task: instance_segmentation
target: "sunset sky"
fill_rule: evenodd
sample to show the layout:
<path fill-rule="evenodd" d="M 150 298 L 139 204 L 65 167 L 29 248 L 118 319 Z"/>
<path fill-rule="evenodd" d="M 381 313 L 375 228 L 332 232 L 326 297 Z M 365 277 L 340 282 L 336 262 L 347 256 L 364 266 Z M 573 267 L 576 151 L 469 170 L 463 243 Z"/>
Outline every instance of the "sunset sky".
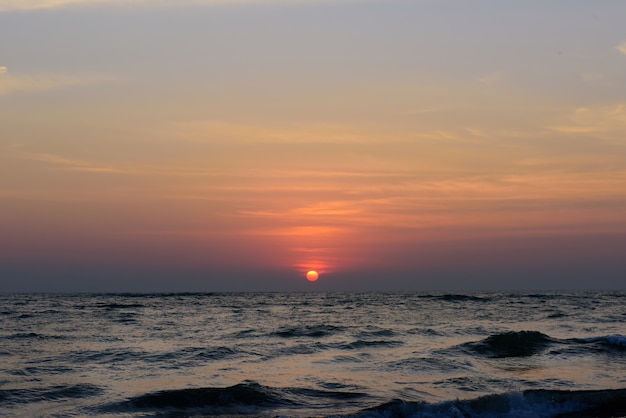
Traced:
<path fill-rule="evenodd" d="M 426 290 L 626 288 L 626 2 L 622 0 L 472 0 L 0 0 L 0 291 Z M 320 273 L 319 281 L 309 284 L 304 274 L 312 268 Z"/>

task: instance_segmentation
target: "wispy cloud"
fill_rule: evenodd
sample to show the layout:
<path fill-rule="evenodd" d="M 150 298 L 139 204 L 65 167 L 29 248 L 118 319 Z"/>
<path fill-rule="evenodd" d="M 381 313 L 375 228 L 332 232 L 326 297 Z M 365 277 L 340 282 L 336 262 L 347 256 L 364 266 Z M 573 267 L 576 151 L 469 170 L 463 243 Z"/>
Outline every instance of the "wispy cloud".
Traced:
<path fill-rule="evenodd" d="M 616 139 L 621 142 L 626 125 L 626 104 L 620 102 L 619 104 L 608 106 L 582 107 L 575 110 L 568 118 L 568 123 L 561 125 L 551 126 L 550 129 L 555 132 L 571 134 L 589 134 L 591 133 L 602 134 L 612 139 Z"/>
<path fill-rule="evenodd" d="M 274 143 L 362 143 L 374 140 L 371 136 L 353 126 L 347 125 L 323 125 L 325 124 L 281 127 L 266 125 L 255 125 L 231 123 L 221 121 L 201 120 L 173 123 L 158 127 L 157 131 L 150 132 L 151 137 L 169 138 L 174 140 L 200 143 L 213 142 L 219 140 L 231 143 L 236 141 L 247 143 L 259 142 Z"/>
<path fill-rule="evenodd" d="M 0 67 L 0 96 L 4 96 L 19 93 L 37 92 L 62 89 L 75 86 L 97 84 L 105 82 L 112 82 L 116 79 L 110 76 L 100 75 L 88 75 L 78 76 L 56 75 L 45 74 L 39 75 L 16 75 L 9 73 L 7 67 Z"/>
<path fill-rule="evenodd" d="M 51 169 L 63 171 L 111 174 L 118 174 L 142 176 L 197 177 L 207 177 L 226 176 L 224 172 L 206 169 L 196 169 L 192 167 L 171 165 L 169 166 L 160 165 L 120 164 L 115 164 L 108 162 L 100 162 L 68 157 L 56 154 L 31 152 L 26 151 L 19 149 L 22 147 L 13 147 L 15 152 L 14 155 L 16 158 L 40 162 L 48 165 Z"/>
<path fill-rule="evenodd" d="M 503 73 L 501 72 L 493 72 L 495 73 L 488 74 L 482 77 L 478 80 L 481 84 L 488 85 L 492 85 L 497 84 L 503 81 L 505 77 Z"/>
<path fill-rule="evenodd" d="M 432 113 L 443 112 L 447 111 L 451 109 L 451 107 L 439 106 L 437 107 L 426 107 L 418 109 L 415 109 L 407 111 L 400 113 L 403 115 L 412 115 L 425 114 Z"/>
<path fill-rule="evenodd" d="M 39 153 L 34 153 L 32 154 L 25 154 L 24 156 L 29 159 L 46 163 L 71 171 L 107 173 L 116 173 L 120 174 L 133 172 L 117 167 L 109 166 L 98 164 L 92 162 L 67 158 L 58 155 Z"/>
<path fill-rule="evenodd" d="M 330 201 L 320 202 L 303 207 L 294 207 L 283 210 L 243 210 L 239 211 L 240 214 L 245 215 L 258 217 L 279 218 L 298 216 L 301 217 L 335 217 L 352 216 L 359 214 L 362 210 L 354 205 L 364 202 L 347 201 Z"/>
<path fill-rule="evenodd" d="M 626 55 L 626 40 L 624 41 L 616 47 L 618 51 L 625 55 Z"/>
<path fill-rule="evenodd" d="M 594 83 L 602 81 L 604 79 L 604 75 L 601 73 L 584 73 L 582 74 L 581 75 L 581 80 L 587 83 Z"/>
<path fill-rule="evenodd" d="M 328 1 L 334 0 L 181 0 L 176 2 L 172 2 L 167 0 L 0 0 L 0 12 L 17 11 L 26 11 L 75 6 L 93 6 L 102 5 L 107 6 L 111 5 L 128 6 L 138 5 L 161 6 L 171 7 L 174 4 L 179 5 L 184 4 L 205 6 L 239 4 L 260 4 L 283 3 L 298 3 Z"/>

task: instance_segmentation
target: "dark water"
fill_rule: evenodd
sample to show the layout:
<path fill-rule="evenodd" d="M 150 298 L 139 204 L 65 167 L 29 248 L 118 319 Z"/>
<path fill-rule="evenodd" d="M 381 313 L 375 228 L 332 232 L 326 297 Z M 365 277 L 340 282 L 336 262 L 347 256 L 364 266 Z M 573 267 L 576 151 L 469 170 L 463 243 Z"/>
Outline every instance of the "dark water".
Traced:
<path fill-rule="evenodd" d="M 0 295 L 0 416 L 175 416 L 256 416 L 457 417 L 626 417 L 626 293 L 554 293 L 546 294 L 490 293 L 473 294 L 357 293 L 241 293 L 237 294 L 105 295 Z"/>

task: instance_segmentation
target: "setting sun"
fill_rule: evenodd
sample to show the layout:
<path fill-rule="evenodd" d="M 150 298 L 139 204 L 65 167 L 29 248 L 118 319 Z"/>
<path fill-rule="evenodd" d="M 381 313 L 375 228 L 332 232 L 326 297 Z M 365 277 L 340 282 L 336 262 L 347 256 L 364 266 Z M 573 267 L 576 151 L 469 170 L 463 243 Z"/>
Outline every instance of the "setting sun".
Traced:
<path fill-rule="evenodd" d="M 306 277 L 309 281 L 313 282 L 317 280 L 319 276 L 317 272 L 313 270 L 306 272 Z"/>

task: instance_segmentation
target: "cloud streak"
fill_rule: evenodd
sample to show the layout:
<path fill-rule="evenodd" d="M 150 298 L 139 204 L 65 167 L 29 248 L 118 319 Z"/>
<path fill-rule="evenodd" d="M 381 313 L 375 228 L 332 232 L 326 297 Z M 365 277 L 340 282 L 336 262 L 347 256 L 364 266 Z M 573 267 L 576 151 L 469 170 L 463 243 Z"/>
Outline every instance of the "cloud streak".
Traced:
<path fill-rule="evenodd" d="M 559 125 L 550 127 L 551 131 L 567 134 L 595 134 L 605 138 L 612 142 L 616 142 L 623 143 L 623 134 L 626 128 L 626 103 L 619 103 L 608 106 L 601 106 L 583 107 L 576 109 L 573 113 L 569 115 L 567 124 Z"/>
<path fill-rule="evenodd" d="M 28 11 L 75 6 L 131 6 L 138 5 L 161 6 L 169 7 L 175 2 L 171 2 L 164 0 L 0 0 L 0 12 L 21 11 Z M 211 6 L 241 4 L 249 4 L 253 5 L 260 4 L 285 3 L 329 2 L 338 0 L 182 0 L 174 3 L 177 5 L 188 5 Z"/>
<path fill-rule="evenodd" d="M 624 55 L 626 55 L 626 40 L 621 43 L 621 44 L 616 47 L 618 51 L 622 53 Z"/>
<path fill-rule="evenodd" d="M 479 79 L 478 81 L 482 84 L 491 86 L 499 83 L 503 81 L 505 77 L 503 73 L 498 71 L 490 74 L 488 74 L 480 78 Z"/>
<path fill-rule="evenodd" d="M 29 93 L 56 90 L 77 86 L 97 84 L 105 82 L 113 82 L 114 78 L 110 76 L 100 75 L 69 76 L 63 75 L 15 75 L 8 73 L 7 67 L 0 67 L 0 97 L 18 93 Z"/>

